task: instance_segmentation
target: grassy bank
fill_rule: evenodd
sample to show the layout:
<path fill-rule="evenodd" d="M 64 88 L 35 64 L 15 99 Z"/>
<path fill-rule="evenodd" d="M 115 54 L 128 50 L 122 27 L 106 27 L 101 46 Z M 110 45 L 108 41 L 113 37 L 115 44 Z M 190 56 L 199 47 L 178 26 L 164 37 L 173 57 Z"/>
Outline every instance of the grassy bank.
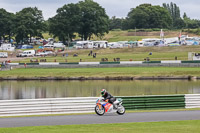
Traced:
<path fill-rule="evenodd" d="M 120 68 L 26 68 L 14 69 L 10 71 L 3 71 L 0 73 L 0 77 L 108 77 L 106 76 L 111 77 L 128 76 L 132 77 L 153 76 L 166 76 L 164 77 L 173 76 L 200 76 L 200 73 L 199 68 L 173 67 L 122 67 Z"/>
<path fill-rule="evenodd" d="M 40 133 L 67 132 L 91 132 L 100 133 L 104 131 L 106 132 L 117 133 L 125 132 L 144 133 L 192 133 L 199 133 L 200 129 L 200 120 L 190 120 L 186 121 L 181 121 L 161 122 L 152 122 L 132 123 L 128 123 L 108 124 L 101 124 L 81 125 L 72 125 L 52 126 L 48 126 L 28 127 L 8 128 L 0 128 L 0 132 L 3 133 Z"/>
<path fill-rule="evenodd" d="M 137 32 L 135 32 L 135 29 L 131 29 L 129 30 L 117 30 L 109 31 L 109 33 L 102 37 L 100 37 L 92 36 L 92 40 L 107 40 L 108 42 L 125 41 L 135 41 L 147 38 L 160 38 L 160 29 L 157 29 L 157 31 L 153 31 L 152 29 L 148 30 L 145 30 L 137 29 Z M 172 31 L 168 30 L 164 30 L 165 36 L 165 38 L 176 37 L 178 37 L 180 33 L 180 30 L 174 30 Z M 189 30 L 187 29 L 182 32 L 183 35 L 195 36 L 199 35 L 198 31 L 200 31 L 197 29 L 193 30 Z M 48 34 L 49 33 L 43 33 L 43 37 L 46 39 L 51 38 L 53 38 L 53 36 Z M 75 39 L 81 39 L 78 35 L 77 33 Z M 54 39 L 57 41 L 58 41 L 58 38 Z"/>
<path fill-rule="evenodd" d="M 113 58 L 120 58 L 120 61 L 128 61 L 131 59 L 134 61 L 144 61 L 144 57 L 145 58 L 149 57 L 151 61 L 170 60 L 175 60 L 175 55 L 178 59 L 179 60 L 188 60 L 188 52 L 199 52 L 200 50 L 200 46 L 182 46 L 178 47 L 153 47 L 133 48 L 113 49 L 97 49 L 93 50 L 93 53 L 97 53 L 96 59 L 91 56 L 88 56 L 90 49 L 78 50 L 66 50 L 66 51 L 62 53 L 58 53 L 58 54 L 55 58 L 54 56 L 40 57 L 36 57 L 39 59 L 46 59 L 48 63 L 49 62 L 54 62 L 55 60 L 58 62 L 68 62 L 79 62 L 81 58 L 83 62 L 100 62 L 102 58 L 108 58 L 108 61 L 113 61 Z M 25 59 L 20 61 L 21 62 L 30 62 L 30 58 L 23 58 Z M 68 53 L 68 57 L 63 57 L 63 54 L 67 53 Z M 78 57 L 73 57 L 73 56 L 76 52 L 78 55 Z M 152 55 L 149 55 L 150 52 L 152 52 Z M 19 62 L 17 61 L 12 61 L 15 62 Z M 37 58 L 32 58 L 35 59 Z"/>

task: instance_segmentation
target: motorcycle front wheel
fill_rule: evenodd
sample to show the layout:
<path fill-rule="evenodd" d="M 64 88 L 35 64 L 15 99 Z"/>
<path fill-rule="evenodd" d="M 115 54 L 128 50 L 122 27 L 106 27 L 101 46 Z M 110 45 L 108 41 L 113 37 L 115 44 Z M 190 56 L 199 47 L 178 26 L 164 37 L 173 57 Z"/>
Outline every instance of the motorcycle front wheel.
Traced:
<path fill-rule="evenodd" d="M 118 106 L 117 112 L 119 115 L 123 115 L 125 113 L 125 109 L 124 106 L 120 105 L 121 106 Z"/>
<path fill-rule="evenodd" d="M 101 110 L 97 104 L 95 107 L 95 110 L 96 114 L 101 116 L 104 115 L 105 111 L 105 109 L 102 105 L 101 108 Z"/>

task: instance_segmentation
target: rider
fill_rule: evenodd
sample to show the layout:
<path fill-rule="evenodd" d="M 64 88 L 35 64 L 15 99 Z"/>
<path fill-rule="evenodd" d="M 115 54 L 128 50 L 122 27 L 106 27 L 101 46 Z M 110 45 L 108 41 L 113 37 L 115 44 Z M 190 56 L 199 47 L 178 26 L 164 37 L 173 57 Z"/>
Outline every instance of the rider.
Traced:
<path fill-rule="evenodd" d="M 116 108 L 116 105 L 114 103 L 116 100 L 117 99 L 110 94 L 104 89 L 102 89 L 101 92 L 101 94 L 105 101 L 106 100 L 108 99 L 108 102 L 114 105 L 114 108 Z"/>

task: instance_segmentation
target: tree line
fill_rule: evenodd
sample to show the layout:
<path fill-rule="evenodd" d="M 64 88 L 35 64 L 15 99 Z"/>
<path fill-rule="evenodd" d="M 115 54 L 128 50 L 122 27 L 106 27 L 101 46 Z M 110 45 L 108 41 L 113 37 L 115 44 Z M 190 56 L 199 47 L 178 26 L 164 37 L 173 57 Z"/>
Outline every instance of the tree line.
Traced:
<path fill-rule="evenodd" d="M 130 12 L 128 14 L 126 18 L 117 18 L 114 16 L 108 21 L 110 21 L 110 25 L 109 30 L 118 29 L 126 30 L 129 29 L 136 29 L 134 28 L 141 29 L 151 29 L 155 28 L 178 29 L 192 29 L 199 28 L 200 26 L 200 20 L 194 19 L 189 18 L 186 14 L 185 12 L 182 18 L 180 14 L 180 9 L 175 3 L 171 2 L 170 4 L 164 3 L 163 3 L 162 7 L 160 6 L 154 6 L 150 4 L 142 4 L 136 7 L 137 8 L 132 8 Z"/>
<path fill-rule="evenodd" d="M 74 4 L 74 3 L 64 5 L 64 6 L 58 9 L 55 16 L 45 21 L 43 17 L 42 11 L 35 7 L 27 7 L 16 13 L 9 13 L 4 9 L 0 9 L 0 28 L 1 26 L 0 35 L 0 40 L 10 40 L 13 36 L 18 43 L 23 42 L 30 42 L 32 37 L 42 37 L 42 32 L 48 32 L 54 36 L 54 37 L 58 37 L 61 41 L 65 42 L 70 41 L 77 36 L 84 40 L 90 40 L 93 35 L 101 38 L 102 37 L 111 30 L 116 29 L 120 29 L 124 30 L 131 29 L 146 29 L 159 28 L 174 29 L 195 28 L 199 28 L 200 24 L 200 20 L 190 19 L 185 12 L 182 18 L 181 16 L 179 7 L 174 3 L 167 4 L 163 2 L 163 6 L 154 6 L 150 4 L 142 4 L 136 7 L 131 9 L 126 18 L 116 18 L 115 16 L 109 19 L 104 8 L 97 3 L 92 0 L 85 0 Z"/>

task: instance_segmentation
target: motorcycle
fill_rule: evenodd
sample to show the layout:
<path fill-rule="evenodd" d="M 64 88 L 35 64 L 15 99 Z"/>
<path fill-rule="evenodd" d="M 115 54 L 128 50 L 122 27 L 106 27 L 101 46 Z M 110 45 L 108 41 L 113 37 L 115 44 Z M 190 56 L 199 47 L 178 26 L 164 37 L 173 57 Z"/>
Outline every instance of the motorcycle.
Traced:
<path fill-rule="evenodd" d="M 122 104 L 122 100 L 121 98 L 117 98 L 115 102 L 114 101 L 114 105 L 108 102 L 108 100 L 103 100 L 105 99 L 101 97 L 97 99 L 95 109 L 96 114 L 101 116 L 105 114 L 103 113 L 116 113 L 120 115 L 123 115 L 125 113 L 125 109 Z"/>

